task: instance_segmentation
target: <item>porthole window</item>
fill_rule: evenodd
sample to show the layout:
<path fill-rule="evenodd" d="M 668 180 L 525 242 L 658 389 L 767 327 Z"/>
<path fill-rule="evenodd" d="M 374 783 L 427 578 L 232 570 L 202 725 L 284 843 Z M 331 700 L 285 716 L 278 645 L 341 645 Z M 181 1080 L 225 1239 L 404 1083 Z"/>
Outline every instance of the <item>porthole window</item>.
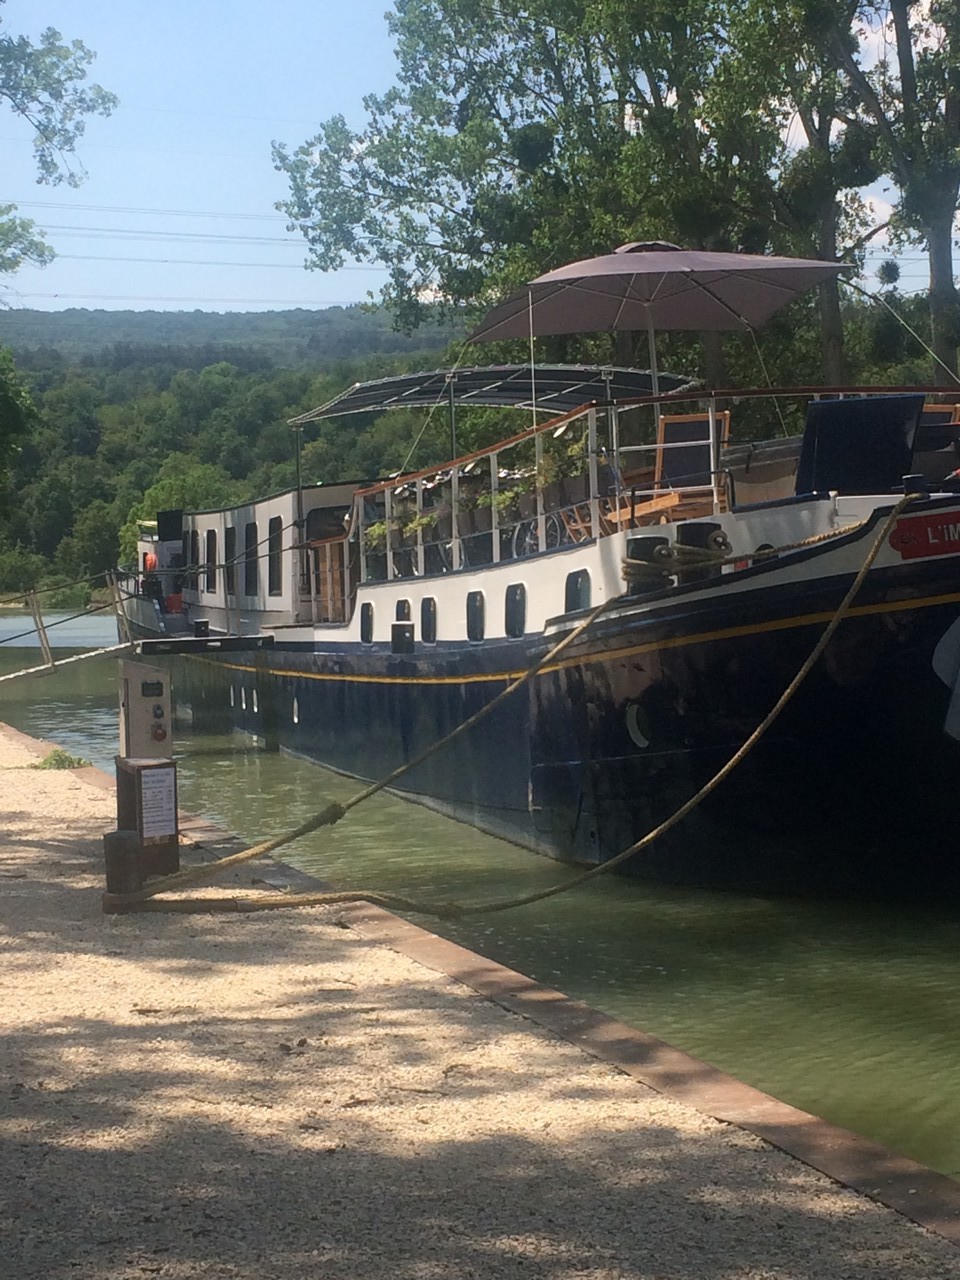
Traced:
<path fill-rule="evenodd" d="M 247 706 L 246 689 L 242 687 L 241 690 L 241 709 L 245 711 Z"/>
<path fill-rule="evenodd" d="M 485 623 L 484 594 L 480 591 L 468 592 L 466 610 L 467 634 L 469 640 L 475 642 L 482 641 L 484 637 Z"/>
<path fill-rule="evenodd" d="M 395 620 L 399 622 L 409 622 L 411 619 L 411 607 L 409 599 L 401 599 L 396 602 L 396 607 Z"/>
<path fill-rule="evenodd" d="M 526 594 L 525 585 L 521 583 L 508 585 L 505 595 L 505 631 L 507 636 L 513 638 L 521 637 L 524 633 L 526 620 Z"/>
<path fill-rule="evenodd" d="M 420 628 L 421 634 L 421 640 L 425 643 L 432 644 L 436 642 L 437 634 L 437 611 L 436 600 L 430 597 L 426 597 L 421 600 L 420 616 L 421 624 Z"/>
<path fill-rule="evenodd" d="M 591 608 L 591 585 L 589 572 L 584 568 L 570 573 L 566 576 L 564 611 L 569 613 Z"/>
<path fill-rule="evenodd" d="M 298 698 L 294 697 L 292 705 L 292 720 L 294 725 L 299 725 L 300 714 Z"/>
<path fill-rule="evenodd" d="M 372 603 L 366 602 L 361 606 L 360 621 L 360 634 L 361 642 L 365 644 L 372 644 L 373 636 L 373 625 L 374 619 Z"/>
<path fill-rule="evenodd" d="M 259 713 L 258 692 L 255 688 L 252 692 L 252 709 L 255 715 Z"/>

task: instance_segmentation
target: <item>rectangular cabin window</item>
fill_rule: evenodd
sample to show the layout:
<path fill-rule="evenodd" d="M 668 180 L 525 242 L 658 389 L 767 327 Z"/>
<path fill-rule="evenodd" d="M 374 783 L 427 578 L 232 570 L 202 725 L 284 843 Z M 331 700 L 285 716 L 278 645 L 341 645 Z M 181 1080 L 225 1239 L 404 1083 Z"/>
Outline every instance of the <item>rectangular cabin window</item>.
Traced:
<path fill-rule="evenodd" d="M 249 597 L 257 596 L 258 590 L 258 534 L 256 522 L 248 522 L 245 527 L 244 552 L 244 594 Z"/>
<path fill-rule="evenodd" d="M 189 569 L 189 583 L 195 590 L 199 584 L 200 548 L 200 538 L 199 531 L 194 529 L 190 534 Z"/>
<path fill-rule="evenodd" d="M 225 559 L 224 572 L 226 591 L 227 595 L 236 595 L 236 564 L 237 546 L 236 527 L 228 526 L 225 530 L 224 557 Z"/>
<path fill-rule="evenodd" d="M 268 591 L 271 596 L 277 596 L 282 595 L 282 537 L 283 525 L 282 518 L 278 516 L 270 519 L 268 529 Z"/>
<path fill-rule="evenodd" d="M 217 531 L 209 528 L 206 533 L 206 565 L 205 586 L 206 592 L 215 592 L 217 587 Z"/>

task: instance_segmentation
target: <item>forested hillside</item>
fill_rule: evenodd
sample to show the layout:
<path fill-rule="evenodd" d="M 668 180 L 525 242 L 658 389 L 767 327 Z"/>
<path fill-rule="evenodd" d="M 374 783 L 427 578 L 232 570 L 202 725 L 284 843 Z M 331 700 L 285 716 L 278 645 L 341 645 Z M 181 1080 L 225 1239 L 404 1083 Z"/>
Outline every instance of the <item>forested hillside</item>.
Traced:
<path fill-rule="evenodd" d="M 230 313 L 68 309 L 56 313 L 25 309 L 0 311 L 0 344 L 10 348 L 20 363 L 22 355 L 40 348 L 53 349 L 67 361 L 98 359 L 105 349 L 133 346 L 144 359 L 150 347 L 209 348 L 250 348 L 287 366 L 306 360 L 322 361 L 376 354 L 396 354 L 442 347 L 449 340 L 450 330 L 427 326 L 413 336 L 397 332 L 385 310 L 335 306 L 318 310 L 297 309 L 276 311 Z"/>
<path fill-rule="evenodd" d="M 356 308 L 237 315 L 71 311 L 59 313 L 7 312 L 0 314 L 0 337 L 12 350 L 35 409 L 29 434 L 16 460 L 0 514 L 0 592 L 7 594 L 44 581 L 75 579 L 118 563 L 123 525 L 160 507 L 217 505 L 286 487 L 294 483 L 294 436 L 286 420 L 325 401 L 355 381 L 443 363 L 442 347 L 452 339 L 450 328 L 422 330 L 414 340 L 395 332 L 384 314 Z M 302 465 L 308 480 L 371 476 L 403 463 L 411 437 L 407 415 L 395 415 L 368 432 L 369 421 L 345 419 L 317 427 L 305 445 Z"/>

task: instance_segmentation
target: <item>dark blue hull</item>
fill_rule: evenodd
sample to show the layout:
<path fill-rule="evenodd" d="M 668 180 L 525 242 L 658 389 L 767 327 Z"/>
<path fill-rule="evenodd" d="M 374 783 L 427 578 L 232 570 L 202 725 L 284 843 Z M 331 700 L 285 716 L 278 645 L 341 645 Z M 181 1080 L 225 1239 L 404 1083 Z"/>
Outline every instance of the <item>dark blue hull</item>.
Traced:
<path fill-rule="evenodd" d="M 398 790 L 488 831 L 563 859 L 587 863 L 609 859 L 664 820 L 713 776 L 766 716 L 812 650 L 850 581 L 762 584 L 760 578 L 749 594 L 709 594 L 710 584 L 692 585 L 596 622 L 579 642 L 476 726 L 404 777 Z M 960 743 L 944 729 L 953 690 L 933 670 L 934 650 L 960 616 L 960 583 L 950 559 L 874 572 L 814 670 L 762 741 L 728 779 L 683 822 L 626 866 L 632 872 L 666 882 L 765 892 L 954 897 L 960 893 L 960 848 L 956 814 L 960 785 Z M 196 658 L 184 663 L 180 690 L 193 704 L 277 745 L 359 778 L 381 778 L 454 729 L 549 649 L 551 641 L 528 637 L 512 642 L 418 646 L 410 657 L 362 644 L 330 649 L 277 645 L 254 661 Z"/>

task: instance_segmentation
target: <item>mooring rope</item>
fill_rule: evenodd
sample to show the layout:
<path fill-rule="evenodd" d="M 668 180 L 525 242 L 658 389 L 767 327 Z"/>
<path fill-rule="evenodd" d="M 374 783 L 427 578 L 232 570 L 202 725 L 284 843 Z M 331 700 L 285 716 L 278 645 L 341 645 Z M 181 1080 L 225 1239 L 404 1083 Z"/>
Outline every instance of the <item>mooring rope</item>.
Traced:
<path fill-rule="evenodd" d="M 554 660 L 583 634 L 601 614 L 622 602 L 624 597 L 619 595 L 600 603 L 571 631 L 552 647 L 525 672 L 512 681 L 489 702 L 443 737 L 378 781 L 371 784 L 342 804 L 334 801 L 294 829 L 227 857 L 211 865 L 189 869 L 158 880 L 136 893 L 122 896 L 126 902 L 145 901 L 160 893 L 198 883 L 217 875 L 219 871 L 267 854 L 319 828 L 336 823 L 352 809 L 391 785 L 407 773 L 423 763 L 490 714 L 510 696 L 529 682 L 537 673 Z M 104 901 L 116 896 L 107 894 Z"/>
<path fill-rule="evenodd" d="M 617 855 L 565 881 L 530 893 L 481 903 L 429 902 L 377 891 L 354 890 L 256 897 L 178 898 L 157 900 L 155 895 L 209 879 L 226 869 L 274 850 L 311 831 L 338 821 L 346 812 L 431 755 L 479 719 L 512 692 L 524 684 L 588 628 L 604 610 L 623 598 L 618 597 L 595 608 L 581 624 L 483 709 L 415 759 L 342 805 L 334 803 L 292 831 L 214 863 L 157 880 L 150 886 L 130 895 L 103 894 L 104 912 L 142 911 L 180 913 L 236 912 L 244 913 L 285 908 L 365 902 L 391 909 L 449 920 L 497 913 L 542 901 L 569 891 L 613 870 L 651 845 L 678 824 L 724 781 L 757 744 L 788 704 L 818 660 L 851 607 L 894 524 L 907 505 L 921 495 L 905 494 L 888 514 L 861 567 L 817 643 L 768 714 L 723 767 L 670 817 Z"/>

